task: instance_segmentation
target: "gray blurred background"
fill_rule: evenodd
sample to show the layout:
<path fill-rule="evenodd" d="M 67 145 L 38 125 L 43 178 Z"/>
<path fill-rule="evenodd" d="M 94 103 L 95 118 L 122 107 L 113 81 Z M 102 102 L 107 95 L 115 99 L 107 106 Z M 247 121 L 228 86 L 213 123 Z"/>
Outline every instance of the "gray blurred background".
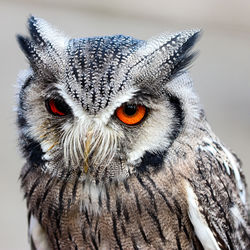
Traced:
<path fill-rule="evenodd" d="M 27 236 L 26 213 L 25 203 L 22 199 L 22 194 L 19 188 L 20 184 L 18 178 L 23 161 L 20 156 L 16 144 L 16 133 L 14 108 L 15 100 L 15 87 L 16 77 L 19 71 L 27 67 L 26 61 L 18 47 L 15 38 L 16 33 L 26 34 L 26 19 L 31 14 L 42 17 L 56 26 L 70 36 L 87 36 L 120 34 L 131 35 L 141 39 L 145 39 L 165 31 L 173 31 L 196 27 L 203 28 L 203 35 L 196 47 L 200 53 L 191 70 L 197 92 L 206 111 L 208 119 L 214 130 L 224 142 L 234 150 L 242 160 L 249 185 L 250 185 L 250 172 L 249 168 L 250 156 L 249 144 L 250 138 L 250 20 L 250 1 L 245 0 L 219 0 L 202 1 L 198 0 L 180 1 L 156 0 L 152 1 L 138 0 L 69 0 L 0 0 L 0 21 L 1 25 L 0 48 L 1 59 L 0 64 L 1 80 L 0 89 L 1 137 L 0 150 L 1 167 L 0 184 L 0 249 L 28 249 Z"/>

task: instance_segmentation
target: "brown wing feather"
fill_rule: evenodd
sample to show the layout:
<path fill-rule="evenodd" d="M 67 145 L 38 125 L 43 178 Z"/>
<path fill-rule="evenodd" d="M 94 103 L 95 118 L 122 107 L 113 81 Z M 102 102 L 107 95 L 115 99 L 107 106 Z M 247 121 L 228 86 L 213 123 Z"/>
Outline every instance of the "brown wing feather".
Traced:
<path fill-rule="evenodd" d="M 198 147 L 196 157 L 194 170 L 195 172 L 190 183 L 194 191 L 197 196 L 201 211 L 205 218 L 207 223 L 219 245 L 221 249 L 236 249 L 236 246 L 242 247 L 239 249 L 250 249 L 250 232 L 247 212 L 248 210 L 246 205 L 242 196 L 244 191 L 239 189 L 245 188 L 245 182 L 243 178 L 240 180 L 237 177 L 242 174 L 239 162 L 231 153 L 217 142 L 211 139 L 211 143 L 204 143 Z M 235 210 L 240 216 L 235 216 L 232 211 Z M 239 180 L 241 183 L 241 187 L 239 188 Z"/>

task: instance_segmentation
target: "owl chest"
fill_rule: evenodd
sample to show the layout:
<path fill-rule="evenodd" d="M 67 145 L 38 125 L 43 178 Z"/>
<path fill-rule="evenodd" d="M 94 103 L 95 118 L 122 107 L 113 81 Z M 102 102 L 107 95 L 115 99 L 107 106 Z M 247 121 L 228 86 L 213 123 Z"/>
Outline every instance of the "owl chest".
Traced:
<path fill-rule="evenodd" d="M 192 238 L 192 234 L 188 219 L 184 200 L 180 192 L 176 197 L 177 190 L 173 190 L 170 183 L 163 186 L 154 179 L 149 177 L 138 177 L 130 181 L 126 181 L 110 186 L 85 186 L 81 184 L 75 185 L 68 183 L 57 183 L 49 188 L 50 184 L 46 184 L 47 180 L 40 183 L 33 192 L 32 196 L 28 198 L 28 205 L 29 209 L 39 221 L 47 235 L 48 239 L 53 249 L 84 249 L 113 249 L 117 248 L 122 249 L 145 249 L 164 248 L 167 244 L 172 249 L 178 249 L 178 244 L 182 244 L 182 249 L 190 249 L 189 239 Z"/>

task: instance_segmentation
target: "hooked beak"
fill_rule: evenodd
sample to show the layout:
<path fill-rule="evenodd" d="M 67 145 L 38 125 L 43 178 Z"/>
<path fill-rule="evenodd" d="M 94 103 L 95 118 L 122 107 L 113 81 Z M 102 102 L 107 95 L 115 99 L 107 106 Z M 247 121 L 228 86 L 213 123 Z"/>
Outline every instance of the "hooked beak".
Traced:
<path fill-rule="evenodd" d="M 88 173 L 89 165 L 89 156 L 91 149 L 90 151 L 91 140 L 92 142 L 92 137 L 93 133 L 92 130 L 89 130 L 86 135 L 86 141 L 84 151 L 84 162 L 83 167 L 85 175 L 86 174 Z"/>

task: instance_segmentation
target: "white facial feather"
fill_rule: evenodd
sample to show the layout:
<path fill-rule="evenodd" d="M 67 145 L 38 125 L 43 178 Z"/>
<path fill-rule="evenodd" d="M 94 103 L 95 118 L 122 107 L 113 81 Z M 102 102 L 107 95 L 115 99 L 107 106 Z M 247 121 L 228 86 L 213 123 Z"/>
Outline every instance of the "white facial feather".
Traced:
<path fill-rule="evenodd" d="M 75 119 L 74 123 L 67 127 L 69 128 L 64 127 L 64 131 L 62 135 L 62 142 L 64 153 L 65 160 L 72 162 L 75 166 L 79 166 L 79 165 L 83 159 L 86 160 L 92 153 L 91 162 L 93 165 L 104 164 L 109 164 L 117 150 L 119 139 L 120 134 L 113 130 L 108 127 L 104 126 L 100 121 L 87 117 Z"/>
<path fill-rule="evenodd" d="M 117 150 L 119 141 L 119 139 L 124 135 L 116 130 L 112 129 L 107 125 L 107 121 L 115 111 L 116 107 L 121 104 L 120 102 L 126 101 L 133 96 L 133 92 L 129 95 L 121 95 L 121 99 L 119 100 L 106 110 L 97 116 L 93 116 L 89 115 L 84 111 L 80 105 L 76 105 L 70 97 L 66 93 L 58 83 L 57 87 L 62 90 L 60 90 L 60 94 L 71 108 L 75 118 L 73 124 L 69 123 L 64 123 L 63 128 L 64 132 L 62 136 L 62 141 L 64 152 L 65 159 L 77 166 L 87 155 L 94 154 L 93 160 L 92 164 L 96 165 L 106 163 L 104 164 L 109 164 Z M 87 143 L 90 151 L 86 152 Z"/>
<path fill-rule="evenodd" d="M 137 162 L 143 155 L 147 151 L 152 153 L 162 149 L 163 148 L 167 148 L 170 142 L 168 135 L 172 128 L 174 116 L 173 110 L 170 107 L 168 108 L 165 107 L 166 103 L 158 103 L 154 108 L 150 114 L 150 119 L 145 121 L 145 124 L 140 128 L 141 132 L 140 138 L 134 143 L 132 148 L 128 153 L 128 162 L 133 164 Z M 164 129 L 158 129 L 160 128 L 166 128 Z"/>

